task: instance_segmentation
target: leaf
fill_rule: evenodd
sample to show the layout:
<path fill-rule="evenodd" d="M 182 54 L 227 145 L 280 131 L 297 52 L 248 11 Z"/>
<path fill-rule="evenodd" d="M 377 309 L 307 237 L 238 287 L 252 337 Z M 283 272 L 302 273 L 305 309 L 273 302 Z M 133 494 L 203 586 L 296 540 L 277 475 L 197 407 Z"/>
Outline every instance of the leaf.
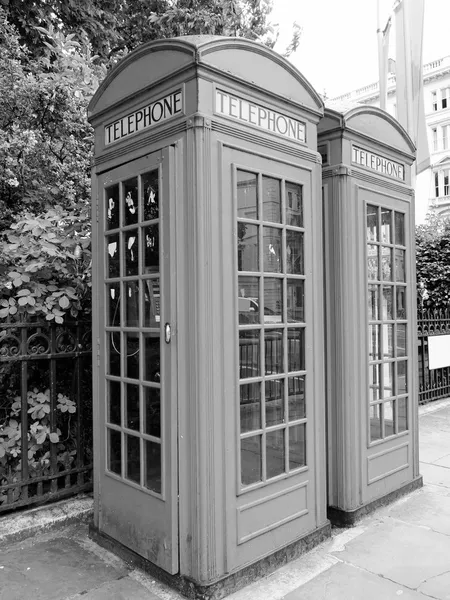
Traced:
<path fill-rule="evenodd" d="M 27 304 L 28 302 L 28 298 L 24 297 L 20 297 L 18 301 L 18 304 L 21 306 L 23 306 Z"/>
<path fill-rule="evenodd" d="M 31 291 L 30 290 L 25 288 L 18 291 L 17 296 L 18 297 L 26 296 L 31 295 Z"/>
<path fill-rule="evenodd" d="M 70 306 L 70 302 L 68 297 L 64 295 L 59 300 L 59 304 L 61 308 L 66 309 Z"/>
<path fill-rule="evenodd" d="M 56 443 L 59 442 L 59 437 L 57 433 L 50 433 L 49 436 L 49 438 L 52 443 Z"/>
<path fill-rule="evenodd" d="M 37 436 L 36 437 L 36 441 L 38 444 L 42 444 L 45 440 L 47 435 L 45 431 L 44 433 L 42 433 Z"/>

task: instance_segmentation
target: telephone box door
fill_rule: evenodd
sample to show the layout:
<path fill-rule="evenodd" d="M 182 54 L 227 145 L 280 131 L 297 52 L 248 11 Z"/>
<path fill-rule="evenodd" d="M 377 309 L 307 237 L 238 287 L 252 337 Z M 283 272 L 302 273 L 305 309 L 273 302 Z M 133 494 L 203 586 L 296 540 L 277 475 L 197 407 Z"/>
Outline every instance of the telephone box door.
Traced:
<path fill-rule="evenodd" d="M 171 262 L 175 254 L 172 248 L 174 241 L 170 235 L 170 225 L 173 213 L 172 148 L 151 154 L 100 175 L 98 193 L 98 258 L 100 306 L 99 369 L 100 434 L 99 529 L 172 574 L 178 572 L 177 444 L 176 377 L 170 376 L 176 372 L 174 330 L 174 268 Z"/>

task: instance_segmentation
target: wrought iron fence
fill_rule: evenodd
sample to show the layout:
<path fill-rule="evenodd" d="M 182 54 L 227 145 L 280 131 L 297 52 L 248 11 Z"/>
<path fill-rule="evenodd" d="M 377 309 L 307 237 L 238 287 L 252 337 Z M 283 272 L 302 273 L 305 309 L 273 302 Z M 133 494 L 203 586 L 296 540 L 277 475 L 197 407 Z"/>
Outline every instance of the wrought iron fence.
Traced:
<path fill-rule="evenodd" d="M 21 507 L 47 502 L 92 489 L 92 397 L 91 368 L 92 350 L 90 323 L 73 322 L 62 325 L 43 323 L 13 323 L 0 325 L 0 513 Z"/>
<path fill-rule="evenodd" d="M 419 375 L 419 404 L 424 404 L 442 398 L 450 397 L 450 367 L 429 370 L 428 337 L 437 335 L 450 334 L 450 309 L 445 310 L 418 310 L 418 341 Z"/>

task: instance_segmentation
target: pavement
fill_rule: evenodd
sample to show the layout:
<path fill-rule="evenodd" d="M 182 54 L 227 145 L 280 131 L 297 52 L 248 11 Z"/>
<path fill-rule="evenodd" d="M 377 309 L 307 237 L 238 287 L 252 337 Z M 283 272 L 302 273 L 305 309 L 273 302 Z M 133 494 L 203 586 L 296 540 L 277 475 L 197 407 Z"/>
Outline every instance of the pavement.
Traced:
<path fill-rule="evenodd" d="M 271 574 L 229 596 L 227 600 L 410 600 L 431 599 L 450 600 L 450 399 L 421 407 L 419 411 L 421 473 L 424 478 L 424 487 L 379 510 L 360 521 L 352 529 L 333 529 L 332 537 L 308 553 Z M 87 520 L 81 520 L 74 515 L 90 516 L 91 502 L 90 498 L 82 498 L 69 503 L 59 503 L 51 507 L 0 519 L 0 600 L 182 600 L 182 596 L 99 546 L 89 538 Z M 59 528 L 53 526 L 59 520 Z"/>

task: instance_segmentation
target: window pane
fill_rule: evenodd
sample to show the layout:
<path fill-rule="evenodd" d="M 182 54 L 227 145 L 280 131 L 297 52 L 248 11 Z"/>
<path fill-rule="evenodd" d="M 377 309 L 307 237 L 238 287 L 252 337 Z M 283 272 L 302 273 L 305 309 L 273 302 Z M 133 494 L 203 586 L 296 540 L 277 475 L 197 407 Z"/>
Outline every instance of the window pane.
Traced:
<path fill-rule="evenodd" d="M 241 440 L 241 480 L 243 485 L 249 485 L 261 481 L 262 476 L 261 465 L 262 454 L 261 453 L 261 436 L 252 436 L 254 437 L 246 438 Z"/>
<path fill-rule="evenodd" d="M 367 260 L 368 280 L 379 280 L 379 267 L 378 250 L 378 246 L 372 245 L 368 245 L 367 250 Z"/>
<path fill-rule="evenodd" d="M 108 447 L 108 469 L 112 472 L 121 475 L 121 432 L 116 430 L 108 429 L 109 434 Z"/>
<path fill-rule="evenodd" d="M 368 316 L 369 320 L 379 320 L 379 285 L 368 285 Z"/>
<path fill-rule="evenodd" d="M 276 329 L 274 330 L 266 330 L 264 335 L 265 349 L 265 374 L 268 375 L 283 372 L 283 329 Z"/>
<path fill-rule="evenodd" d="M 306 423 L 289 427 L 289 470 L 293 470 L 301 467 L 306 466 Z"/>
<path fill-rule="evenodd" d="M 239 353 L 240 375 L 241 379 L 260 376 L 260 334 L 259 330 L 246 330 L 239 332 Z"/>
<path fill-rule="evenodd" d="M 382 265 L 381 263 L 382 279 L 385 281 L 392 281 L 392 251 L 390 248 L 382 247 Z"/>
<path fill-rule="evenodd" d="M 373 401 L 381 399 L 381 378 L 380 376 L 381 364 L 369 365 L 369 400 Z"/>
<path fill-rule="evenodd" d="M 283 281 L 280 279 L 270 278 L 264 277 L 264 323 L 280 323 L 282 320 L 283 308 L 282 285 Z"/>
<path fill-rule="evenodd" d="M 125 315 L 126 317 L 125 326 L 130 327 L 139 327 L 139 282 L 135 281 L 125 283 Z"/>
<path fill-rule="evenodd" d="M 142 175 L 141 181 L 142 183 L 143 205 L 143 220 L 146 221 L 156 219 L 159 217 L 159 184 L 158 169 Z"/>
<path fill-rule="evenodd" d="M 292 421 L 305 418 L 306 416 L 305 387 L 305 376 L 288 377 L 288 415 L 289 421 Z"/>
<path fill-rule="evenodd" d="M 396 291 L 396 311 L 397 319 L 407 319 L 406 306 L 406 288 L 404 287 L 397 286 Z"/>
<path fill-rule="evenodd" d="M 158 277 L 154 279 L 146 279 L 143 283 L 144 305 L 144 327 L 159 327 L 160 323 L 160 281 Z"/>
<path fill-rule="evenodd" d="M 125 377 L 136 379 L 139 379 L 139 333 L 126 333 L 125 336 L 126 351 L 125 370 Z"/>
<path fill-rule="evenodd" d="M 143 231 L 144 257 L 144 274 L 156 273 L 159 272 L 159 225 L 153 225 L 144 228 Z"/>
<path fill-rule="evenodd" d="M 139 431 L 140 427 L 140 421 L 139 417 L 140 413 L 139 406 L 139 387 L 136 385 L 126 384 L 126 407 L 125 426 L 130 429 L 137 431 Z"/>
<path fill-rule="evenodd" d="M 258 207 L 257 196 L 258 192 L 257 183 L 257 175 L 243 171 L 237 169 L 237 207 L 238 217 L 253 219 L 258 219 Z"/>
<path fill-rule="evenodd" d="M 369 325 L 369 358 L 371 361 L 380 359 L 380 325 Z"/>
<path fill-rule="evenodd" d="M 304 274 L 304 256 L 303 233 L 295 231 L 286 230 L 286 273 L 291 274 L 297 274 L 301 275 Z"/>
<path fill-rule="evenodd" d="M 107 264 L 108 262 L 107 271 L 108 277 L 112 278 L 120 276 L 120 253 L 119 234 L 115 234 L 107 237 Z"/>
<path fill-rule="evenodd" d="M 384 208 L 381 208 L 381 241 L 384 243 L 392 243 L 391 235 L 391 231 L 392 211 Z"/>
<path fill-rule="evenodd" d="M 260 323 L 260 317 L 259 306 L 260 302 L 259 295 L 259 277 L 250 277 L 240 276 L 238 279 L 239 294 L 238 299 L 239 324 L 247 324 Z"/>
<path fill-rule="evenodd" d="M 261 383 L 256 383 L 244 384 L 240 385 L 240 419 L 241 433 L 256 430 L 261 428 Z"/>
<path fill-rule="evenodd" d="M 263 204 L 263 220 L 277 223 L 281 223 L 281 181 L 270 177 L 262 176 L 262 192 L 263 196 L 262 200 Z"/>
<path fill-rule="evenodd" d="M 394 367 L 395 363 L 391 362 L 389 363 L 385 363 L 382 365 L 383 377 L 383 397 L 386 398 L 394 395 Z"/>
<path fill-rule="evenodd" d="M 117 228 L 119 227 L 119 216 L 120 212 L 119 207 L 119 183 L 105 189 L 106 211 L 106 230 Z"/>
<path fill-rule="evenodd" d="M 288 329 L 288 370 L 289 372 L 305 370 L 305 329 L 301 328 L 302 329 Z"/>
<path fill-rule="evenodd" d="M 108 307 L 107 311 L 108 315 L 107 320 L 107 325 L 119 327 L 121 315 L 120 314 L 120 283 L 114 283 L 112 284 L 107 284 L 107 299 Z"/>
<path fill-rule="evenodd" d="M 161 445 L 151 441 L 144 441 L 145 447 L 145 479 L 144 486 L 157 493 L 161 493 Z"/>
<path fill-rule="evenodd" d="M 126 232 L 125 237 L 125 275 L 128 276 L 137 275 L 138 273 L 139 250 L 138 239 L 138 229 L 134 229 Z"/>
<path fill-rule="evenodd" d="M 395 423 L 395 401 L 393 401 L 384 403 L 384 425 L 385 429 L 384 433 L 385 437 L 391 436 L 395 433 L 394 429 Z"/>
<path fill-rule="evenodd" d="M 405 250 L 395 249 L 395 275 L 396 281 L 401 282 L 406 282 L 405 273 Z"/>
<path fill-rule="evenodd" d="M 144 379 L 147 381 L 156 382 L 160 382 L 160 333 L 144 333 Z"/>
<path fill-rule="evenodd" d="M 259 226 L 239 222 L 237 225 L 238 229 L 238 271 L 259 271 L 259 243 L 258 239 L 259 231 Z"/>
<path fill-rule="evenodd" d="M 395 215 L 395 244 L 405 246 L 405 241 L 404 218 L 404 214 L 396 212 Z"/>
<path fill-rule="evenodd" d="M 289 183 L 285 183 L 286 205 L 286 224 L 292 226 L 303 227 L 303 217 L 302 186 L 297 184 Z"/>
<path fill-rule="evenodd" d="M 299 280 L 287 279 L 287 321 L 291 323 L 298 322 L 303 323 L 305 319 L 304 288 L 304 280 Z"/>
<path fill-rule="evenodd" d="M 381 439 L 381 424 L 382 404 L 378 404 L 370 406 L 370 440 L 373 441 Z"/>
<path fill-rule="evenodd" d="M 398 410 L 398 433 L 408 430 L 408 398 L 400 398 L 397 400 Z"/>
<path fill-rule="evenodd" d="M 391 325 L 383 325 L 383 358 L 394 358 L 394 339 L 393 335 L 394 325 L 390 324 Z"/>
<path fill-rule="evenodd" d="M 108 384 L 109 388 L 108 403 L 108 422 L 120 426 L 121 424 L 121 383 L 114 381 L 109 381 Z"/>
<path fill-rule="evenodd" d="M 281 246 L 282 234 L 281 230 L 270 227 L 263 227 L 263 234 L 264 272 L 282 272 L 282 265 Z"/>
<path fill-rule="evenodd" d="M 285 436 L 285 429 L 274 431 L 266 433 L 266 469 L 267 479 L 275 477 L 285 472 L 285 444 L 284 440 Z"/>
<path fill-rule="evenodd" d="M 383 320 L 394 320 L 393 307 L 393 286 L 383 286 Z"/>
<path fill-rule="evenodd" d="M 110 332 L 108 336 L 109 338 L 109 354 L 108 367 L 107 371 L 109 375 L 120 376 L 121 372 L 120 358 L 121 356 L 121 338 L 119 332 Z"/>
<path fill-rule="evenodd" d="M 130 480 L 140 484 L 140 438 L 135 436 L 125 435 L 126 445 L 126 472 L 125 477 Z"/>
<path fill-rule="evenodd" d="M 379 241 L 378 230 L 378 210 L 376 206 L 367 205 L 367 241 Z"/>
<path fill-rule="evenodd" d="M 284 380 L 278 379 L 276 380 L 266 380 L 265 385 L 265 417 L 266 421 L 265 423 L 266 427 L 270 427 L 274 425 L 280 424 L 285 421 L 284 414 Z"/>
<path fill-rule="evenodd" d="M 397 394 L 403 394 L 407 393 L 407 361 L 398 361 L 397 366 Z"/>
<path fill-rule="evenodd" d="M 137 224 L 139 216 L 138 207 L 138 184 L 137 177 L 130 178 L 130 180 L 123 182 L 124 204 L 125 225 Z"/>
<path fill-rule="evenodd" d="M 161 407 L 160 390 L 155 388 L 148 387 L 144 387 L 144 416 L 145 420 L 144 427 L 144 432 L 155 437 L 161 437 Z"/>
<path fill-rule="evenodd" d="M 397 324 L 397 338 L 396 342 L 397 350 L 397 357 L 402 357 L 406 356 L 407 352 L 406 343 L 406 324 Z"/>

